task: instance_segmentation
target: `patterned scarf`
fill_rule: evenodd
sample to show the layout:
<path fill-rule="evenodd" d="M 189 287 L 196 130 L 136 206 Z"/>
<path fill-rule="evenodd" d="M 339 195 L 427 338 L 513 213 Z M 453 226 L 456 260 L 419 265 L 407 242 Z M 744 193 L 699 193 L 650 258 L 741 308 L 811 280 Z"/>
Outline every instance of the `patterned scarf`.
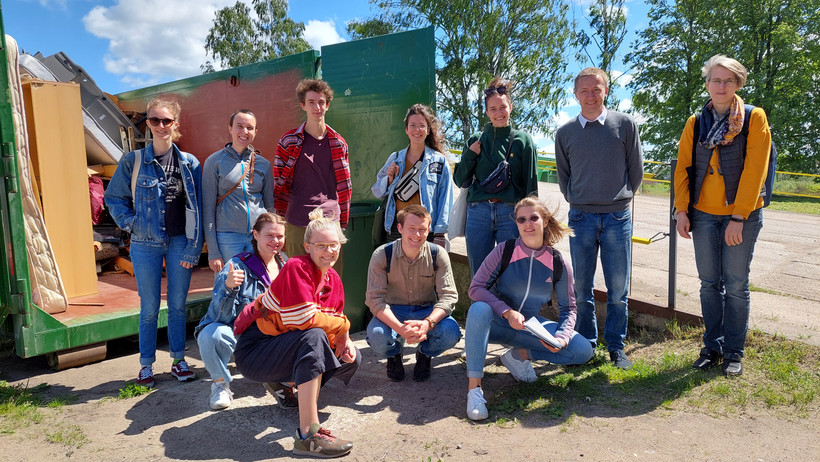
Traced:
<path fill-rule="evenodd" d="M 718 120 L 714 120 L 712 109 L 713 106 L 711 98 L 703 107 L 700 119 L 700 142 L 705 147 L 711 149 L 718 145 L 725 145 L 731 143 L 735 137 L 739 134 L 742 129 L 745 114 L 744 107 L 744 101 L 736 94 L 729 110 L 728 116 L 721 116 Z"/>

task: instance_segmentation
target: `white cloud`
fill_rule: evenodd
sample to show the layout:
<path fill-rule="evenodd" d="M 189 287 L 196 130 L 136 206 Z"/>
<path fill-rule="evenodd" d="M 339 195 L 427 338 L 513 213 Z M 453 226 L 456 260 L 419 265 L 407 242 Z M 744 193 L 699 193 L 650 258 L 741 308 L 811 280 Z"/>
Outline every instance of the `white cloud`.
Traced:
<path fill-rule="evenodd" d="M 627 112 L 632 109 L 633 105 L 633 102 L 631 98 L 628 98 L 624 99 L 619 102 L 618 111 L 623 112 Z"/>
<path fill-rule="evenodd" d="M 616 70 L 612 70 L 611 73 L 613 81 L 616 81 L 619 87 L 625 87 L 631 82 L 633 78 L 633 74 L 625 73 L 622 71 Z"/>
<path fill-rule="evenodd" d="M 305 26 L 303 37 L 315 50 L 320 50 L 322 46 L 346 41 L 339 35 L 333 20 L 322 21 L 316 20 L 309 20 Z"/>
<path fill-rule="evenodd" d="M 109 41 L 108 51 L 103 59 L 107 71 L 123 76 L 123 82 L 137 86 L 141 83 L 172 80 L 201 74 L 199 66 L 207 60 L 204 44 L 216 10 L 232 4 L 235 0 L 202 0 L 195 2 L 187 0 L 146 0 L 139 2 L 128 0 L 118 0 L 114 6 L 95 6 L 83 19 L 85 28 L 95 36 Z"/>

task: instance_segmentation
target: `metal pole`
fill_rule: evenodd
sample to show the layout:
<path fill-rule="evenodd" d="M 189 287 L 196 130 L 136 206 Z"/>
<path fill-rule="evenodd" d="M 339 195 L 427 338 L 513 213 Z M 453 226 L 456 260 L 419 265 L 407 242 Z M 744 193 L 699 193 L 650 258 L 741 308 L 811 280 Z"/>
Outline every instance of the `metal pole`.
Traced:
<path fill-rule="evenodd" d="M 675 193 L 674 189 L 675 181 L 674 175 L 677 162 L 677 158 L 671 161 L 670 203 L 669 224 L 669 249 L 668 278 L 668 308 L 675 309 L 676 303 L 677 260 L 677 240 L 676 221 L 673 214 L 675 201 Z"/>

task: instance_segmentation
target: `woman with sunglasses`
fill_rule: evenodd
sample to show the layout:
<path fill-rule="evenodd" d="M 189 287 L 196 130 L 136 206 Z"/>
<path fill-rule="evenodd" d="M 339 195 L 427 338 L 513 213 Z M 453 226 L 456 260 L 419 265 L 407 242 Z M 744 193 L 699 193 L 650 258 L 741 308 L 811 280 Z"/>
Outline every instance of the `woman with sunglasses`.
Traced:
<path fill-rule="evenodd" d="M 405 207 L 412 204 L 421 205 L 430 212 L 432 219 L 428 240 L 446 248 L 447 244 L 446 234 L 448 230 L 449 216 L 452 203 L 452 178 L 447 159 L 443 154 L 444 148 L 440 131 L 440 124 L 429 107 L 422 104 L 414 104 L 407 112 L 404 121 L 405 131 L 409 139 L 409 147 L 391 154 L 377 176 L 376 182 L 371 188 L 372 193 L 379 199 L 387 197 L 384 223 L 382 224 L 387 234 L 387 241 L 393 241 L 401 237 L 397 229 L 396 214 Z M 402 187 L 397 191 L 400 182 Z"/>
<path fill-rule="evenodd" d="M 497 244 L 519 236 L 512 218 L 514 203 L 530 195 L 538 196 L 537 174 L 537 156 L 536 147 L 531 137 L 523 131 L 513 130 L 510 124 L 510 115 L 513 107 L 511 99 L 512 82 L 496 76 L 484 91 L 486 113 L 490 120 L 481 133 L 470 137 L 462 154 L 461 160 L 455 167 L 454 178 L 455 184 L 468 187 L 467 196 L 468 207 L 465 229 L 466 246 L 471 272 L 474 276 L 485 258 Z M 504 170 L 505 162 L 509 168 Z"/>
<path fill-rule="evenodd" d="M 710 98 L 699 114 L 689 117 L 680 139 L 678 160 L 675 172 L 676 229 L 682 238 L 693 239 L 696 265 L 701 282 L 700 297 L 705 330 L 703 338 L 704 346 L 692 367 L 703 370 L 712 368 L 722 361 L 722 372 L 727 375 L 741 375 L 750 308 L 749 274 L 755 244 L 763 223 L 762 210 L 764 206 L 765 184 L 771 151 L 771 134 L 764 109 L 746 105 L 736 91 L 745 85 L 747 70 L 737 61 L 722 55 L 714 55 L 701 69 Z"/>
<path fill-rule="evenodd" d="M 557 364 L 583 364 L 593 356 L 593 350 L 589 341 L 574 332 L 576 309 L 571 267 L 553 247 L 569 230 L 560 224 L 543 203 L 534 197 L 527 197 L 516 204 L 514 210 L 515 222 L 521 237 L 498 245 L 489 254 L 472 280 L 468 294 L 474 302 L 469 309 L 465 329 L 465 348 L 468 380 L 467 415 L 471 420 L 481 420 L 489 417 L 481 385 L 488 343 L 499 343 L 510 347 L 501 357 L 502 362 L 518 381 L 533 382 L 538 379 L 530 360 L 542 360 Z M 549 346 L 525 329 L 524 322 L 533 317 L 556 339 L 561 348 Z M 541 317 L 539 313 L 542 306 L 552 299 L 553 289 L 557 295 L 559 318 L 557 323 Z M 506 246 L 514 246 L 510 254 Z M 509 258 L 504 269 L 505 254 Z"/>
<path fill-rule="evenodd" d="M 160 305 L 161 281 L 164 265 L 167 281 L 168 338 L 170 354 L 173 359 L 171 374 L 180 381 L 193 380 L 195 376 L 184 359 L 186 328 L 186 301 L 193 267 L 198 263 L 203 245 L 200 207 L 201 189 L 201 174 L 200 163 L 192 154 L 181 152 L 174 142 L 181 137 L 178 121 L 181 109 L 176 101 L 161 98 L 150 101 L 147 107 L 147 120 L 153 141 L 144 149 L 128 153 L 122 157 L 105 193 L 105 201 L 116 224 L 131 236 L 130 252 L 140 300 L 139 340 L 141 368 L 136 383 L 148 387 L 154 387 L 153 364 L 156 358 L 157 324 Z"/>
<path fill-rule="evenodd" d="M 341 247 L 346 241 L 338 221 L 324 216 L 320 207 L 309 214 L 310 221 L 305 231 L 303 246 L 307 254 L 290 258 L 266 292 L 255 300 L 252 309 L 260 313 L 260 317 L 241 334 L 234 356 L 238 369 L 246 377 L 255 381 L 267 383 L 274 391 L 280 406 L 287 407 L 285 400 L 295 395 L 298 403 L 299 423 L 295 437 L 294 454 L 321 457 L 333 457 L 345 455 L 352 449 L 353 443 L 337 438 L 319 425 L 318 400 L 320 388 L 331 378 L 337 378 L 347 384 L 361 363 L 361 355 L 348 336 L 350 324 L 344 313 L 344 291 L 340 277 L 332 267 L 337 261 Z"/>
<path fill-rule="evenodd" d="M 272 172 L 270 163 L 255 150 L 252 144 L 257 131 L 257 123 L 255 115 L 249 109 L 240 109 L 232 114 L 229 120 L 229 131 L 232 141 L 226 144 L 224 148 L 214 153 L 207 158 L 203 166 L 203 223 L 208 251 L 209 266 L 217 274 L 223 269 L 225 261 L 242 252 L 251 252 L 252 227 L 257 217 L 263 212 L 274 209 Z"/>

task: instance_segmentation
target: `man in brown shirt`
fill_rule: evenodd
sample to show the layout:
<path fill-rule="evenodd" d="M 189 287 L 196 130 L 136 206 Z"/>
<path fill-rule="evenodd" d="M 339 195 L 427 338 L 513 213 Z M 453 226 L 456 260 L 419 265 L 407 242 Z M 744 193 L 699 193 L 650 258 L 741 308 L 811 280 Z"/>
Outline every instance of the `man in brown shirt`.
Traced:
<path fill-rule="evenodd" d="M 391 381 L 402 381 L 405 375 L 402 359 L 402 349 L 405 343 L 418 343 L 413 379 L 420 382 L 429 379 L 431 370 L 431 357 L 437 356 L 455 345 L 462 335 L 457 323 L 450 315 L 458 298 L 449 257 L 445 249 L 426 240 L 430 230 L 431 215 L 422 205 L 409 205 L 397 213 L 398 230 L 402 239 L 385 244 L 374 251 L 369 264 L 366 303 L 374 316 L 367 328 L 367 341 L 373 351 L 387 358 L 387 375 Z"/>

